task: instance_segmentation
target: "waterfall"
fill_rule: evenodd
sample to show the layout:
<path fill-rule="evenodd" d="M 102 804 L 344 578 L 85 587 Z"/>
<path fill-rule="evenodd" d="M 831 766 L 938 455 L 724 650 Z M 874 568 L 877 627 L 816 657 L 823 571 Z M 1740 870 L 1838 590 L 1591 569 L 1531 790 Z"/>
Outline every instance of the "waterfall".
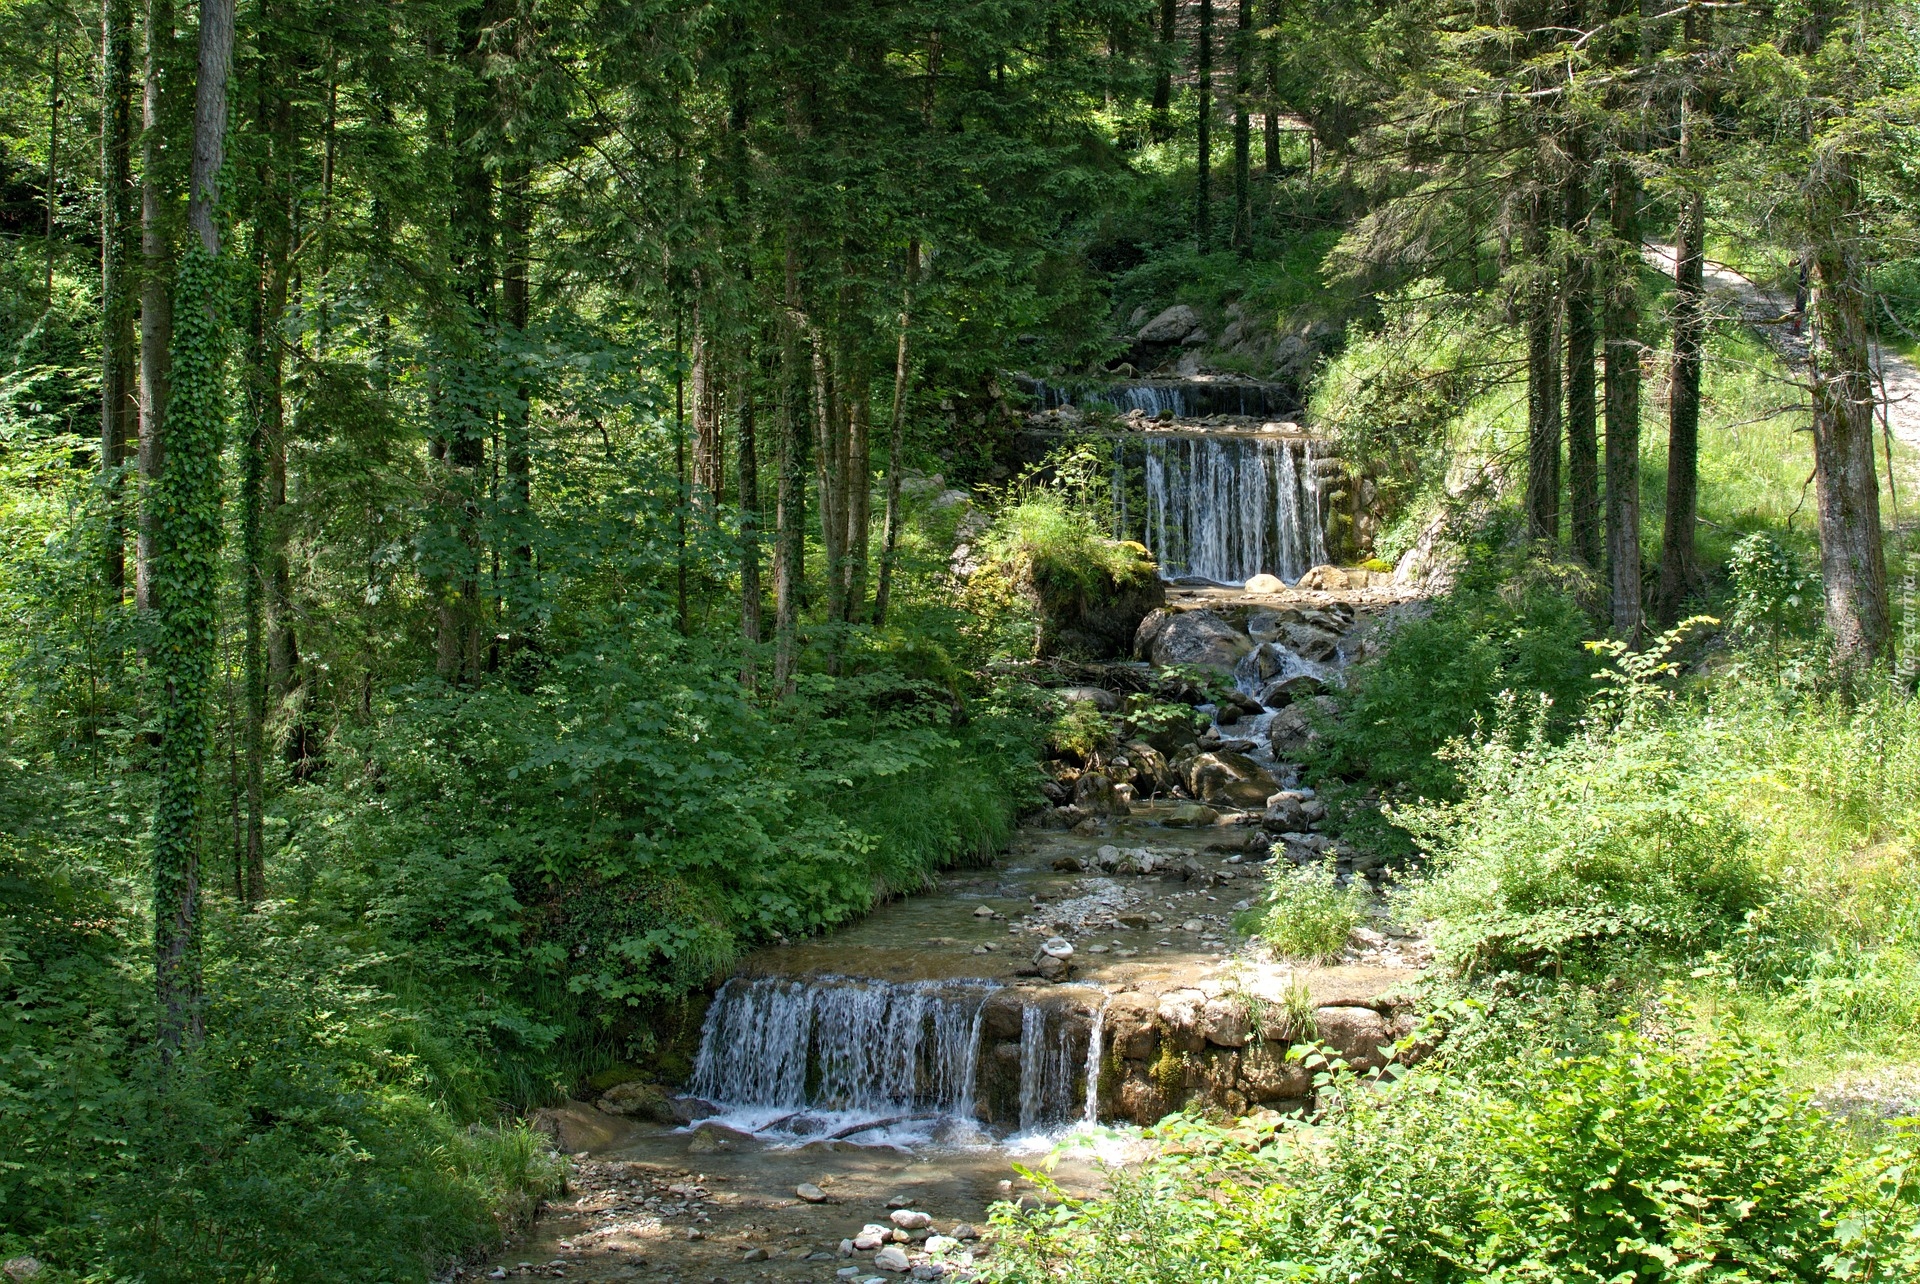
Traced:
<path fill-rule="evenodd" d="M 1166 577 L 1195 576 L 1221 583 L 1239 583 L 1265 572 L 1291 583 L 1312 566 L 1327 561 L 1318 483 L 1310 443 L 1305 443 L 1298 463 L 1288 441 L 1229 435 L 1188 436 L 1150 435 L 1145 440 L 1146 541 Z"/>
<path fill-rule="evenodd" d="M 1064 1027 L 1068 1013 L 1035 1003 L 1023 1007 L 1020 1045 L 1019 1130 L 1025 1134 L 1047 1125 L 1061 1123 L 1073 1116 L 1077 1074 L 1071 1046 Z"/>
<path fill-rule="evenodd" d="M 878 1118 L 916 1112 L 970 1119 L 974 1111 L 983 1005 L 997 987 L 989 982 L 927 982 L 904 984 L 842 978 L 735 978 L 722 987 L 708 1010 L 691 1086 L 692 1094 L 730 1109 L 831 1112 Z"/>
<path fill-rule="evenodd" d="M 1098 1124 L 1099 1098 L 1099 1082 L 1102 1058 L 1104 1053 L 1104 1023 L 1106 1011 L 1112 1000 L 1109 994 L 1094 1015 L 1090 1033 L 1085 1068 L 1084 1100 L 1082 1118 L 1084 1123 L 1090 1126 Z"/>
<path fill-rule="evenodd" d="M 1121 415 L 1137 410 L 1152 418 L 1166 412 L 1183 420 L 1212 415 L 1263 417 L 1298 413 L 1299 396 L 1290 386 L 1255 382 L 1204 379 L 1152 381 L 1124 380 L 1103 381 L 1097 380 L 1066 381 L 1020 378 L 1017 386 L 1033 400 L 1033 408 L 1044 412 L 1070 404 L 1088 410 L 1098 401 Z"/>

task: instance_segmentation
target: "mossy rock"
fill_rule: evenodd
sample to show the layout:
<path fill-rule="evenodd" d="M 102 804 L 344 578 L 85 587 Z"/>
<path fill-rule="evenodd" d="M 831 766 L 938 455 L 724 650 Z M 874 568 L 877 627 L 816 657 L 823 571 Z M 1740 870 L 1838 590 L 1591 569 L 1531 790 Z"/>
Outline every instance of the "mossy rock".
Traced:
<path fill-rule="evenodd" d="M 590 1077 L 585 1084 L 591 1095 L 602 1094 L 621 1084 L 649 1079 L 650 1075 L 647 1071 L 627 1063 L 618 1063 Z"/>

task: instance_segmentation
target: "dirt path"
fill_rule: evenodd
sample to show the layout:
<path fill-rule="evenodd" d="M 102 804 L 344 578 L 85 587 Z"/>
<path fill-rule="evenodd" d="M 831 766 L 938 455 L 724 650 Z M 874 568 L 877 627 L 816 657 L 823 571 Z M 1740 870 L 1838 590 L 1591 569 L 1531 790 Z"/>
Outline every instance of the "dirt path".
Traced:
<path fill-rule="evenodd" d="M 1794 298 L 1744 276 L 1730 266 L 1707 260 L 1704 273 L 1713 318 L 1747 321 L 1796 369 L 1805 368 L 1810 356 L 1809 337 L 1804 328 L 1797 335 L 1785 319 L 1793 312 Z M 1884 427 L 1897 440 L 1913 450 L 1920 451 L 1920 366 L 1896 351 L 1875 344 L 1873 354 Z M 1650 244 L 1644 250 L 1645 261 L 1670 276 L 1674 269 L 1674 251 L 1672 245 Z M 1909 464 L 1900 478 L 1902 507 L 1907 508 L 1916 485 L 1916 469 Z"/>

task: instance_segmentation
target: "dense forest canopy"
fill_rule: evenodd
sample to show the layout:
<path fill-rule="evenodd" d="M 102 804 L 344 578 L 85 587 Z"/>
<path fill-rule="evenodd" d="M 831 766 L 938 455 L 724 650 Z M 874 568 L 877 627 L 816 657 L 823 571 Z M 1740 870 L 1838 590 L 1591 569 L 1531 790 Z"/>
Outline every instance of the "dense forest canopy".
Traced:
<path fill-rule="evenodd" d="M 1437 593 L 1311 733 L 1335 828 L 1407 869 L 1413 905 L 1454 972 L 1632 988 L 1724 966 L 1769 993 L 1884 943 L 1866 901 L 1842 897 L 1857 937 L 1827 939 L 1812 891 L 1775 918 L 1792 844 L 1895 852 L 1845 894 L 1912 881 L 1912 781 L 1911 434 L 1887 373 L 1920 347 L 1920 10 L 1903 0 L 879 0 L 433 0 L 349 7 L 309 0 L 0 1 L 0 1230 L 56 1279 L 422 1279 L 497 1236 L 558 1180 L 554 1161 L 513 1118 L 636 1059 L 680 1080 L 703 995 L 748 948 L 824 932 L 959 861 L 989 859 L 1060 774 L 1098 768 L 1120 732 L 1051 693 L 1164 599 L 1102 397 L 1120 382 L 1202 376 L 1292 399 L 1323 452 L 1329 558 Z M 1722 764 L 1850 801 L 1821 837 L 1675 785 L 1668 814 L 1710 815 L 1775 862 L 1748 878 L 1721 848 L 1648 876 L 1624 853 L 1686 847 L 1643 816 L 1514 816 L 1497 800 L 1521 786 L 1571 807 L 1587 783 L 1704 780 Z M 1224 693 L 1187 670 L 1131 693 L 1124 717 L 1179 726 Z M 1825 1181 L 1872 1186 L 1874 1235 L 1912 1211 L 1912 1180 L 1805 1161 Z M 1828 760 L 1885 773 L 1877 802 L 1785 747 L 1798 711 Z M 1134 1188 L 1086 1224 L 1121 1244 L 1164 1216 Z M 1467 1100 L 1423 1104 L 1462 1155 L 1493 1145 Z M 1605 859 L 1528 883 L 1519 866 L 1605 831 Z M 1418 1120 L 1354 1118 L 1350 1148 L 1417 1147 Z M 1908 1257 L 1765 1278 L 1896 1279 Z M 1310 1267 L 1344 1279 L 1404 1277 L 1329 1248 Z M 1032 445 L 1049 386 L 1084 403 Z M 1307 1239 L 1343 1223 L 1310 1199 L 1286 1215 Z M 1672 1072 L 1746 1080 L 1741 1050 Z M 1653 723 L 1684 704 L 1700 717 L 1655 753 Z M 1008 1278 L 1068 1251 L 1035 1231 Z M 1588 1029 L 1592 1093 L 1624 1092 Z M 1732 686 L 1673 704 L 1678 668 Z M 1495 1278 L 1469 1253 L 1420 1279 Z M 1723 278 L 1776 290 L 1730 313 Z M 1537 1065 L 1500 1083 L 1520 1101 L 1552 1077 Z M 1157 1279 L 1105 1259 L 1084 1278 Z"/>

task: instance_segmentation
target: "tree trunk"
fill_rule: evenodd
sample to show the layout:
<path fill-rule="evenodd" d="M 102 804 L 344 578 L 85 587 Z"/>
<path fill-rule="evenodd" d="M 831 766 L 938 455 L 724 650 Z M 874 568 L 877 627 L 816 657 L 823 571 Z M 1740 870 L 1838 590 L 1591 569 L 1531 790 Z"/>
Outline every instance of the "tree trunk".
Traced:
<path fill-rule="evenodd" d="M 1698 441 L 1703 350 L 1706 326 L 1704 287 L 1704 198 L 1697 189 L 1683 196 L 1675 240 L 1675 296 L 1672 313 L 1673 355 L 1663 539 L 1658 604 L 1662 624 L 1671 625 L 1678 620 L 1683 601 L 1695 587 L 1698 576 L 1695 551 L 1697 512 Z M 1684 106 L 1679 160 L 1684 171 L 1690 164 L 1694 112 L 1690 104 Z"/>
<path fill-rule="evenodd" d="M 48 106 L 48 154 L 45 214 L 45 231 L 44 306 L 49 311 L 53 305 L 53 280 L 55 264 L 55 230 L 58 202 L 59 116 L 61 94 L 60 40 L 63 34 L 57 21 L 51 31 L 52 47 L 50 84 Z"/>
<path fill-rule="evenodd" d="M 523 376 L 504 410 L 502 437 L 502 498 L 508 538 L 507 574 L 504 590 L 510 651 L 525 646 L 537 624 L 537 596 L 533 552 L 531 387 Z M 530 241 L 532 210 L 529 169 L 525 158 L 518 158 L 503 172 L 501 200 L 502 249 L 501 290 L 504 327 L 515 341 L 525 342 L 530 321 Z"/>
<path fill-rule="evenodd" d="M 1251 129 L 1250 104 L 1253 87 L 1254 54 L 1252 34 L 1253 0 L 1239 0 L 1236 30 L 1234 128 L 1234 192 L 1235 202 L 1234 243 L 1244 254 L 1250 252 L 1252 243 L 1252 225 L 1250 169 Z"/>
<path fill-rule="evenodd" d="M 1155 142 L 1164 142 L 1173 136 L 1171 115 L 1172 69 L 1176 36 L 1177 0 L 1160 0 L 1159 31 L 1159 45 L 1160 69 L 1155 79 L 1151 113 L 1151 135 Z"/>
<path fill-rule="evenodd" d="M 814 326 L 810 332 L 815 466 L 823 550 L 825 556 L 828 591 L 828 620 L 837 622 L 844 619 L 844 588 L 843 579 L 845 519 L 839 503 L 841 442 L 829 381 L 828 360 L 824 338 Z"/>
<path fill-rule="evenodd" d="M 125 597 L 125 550 L 121 471 L 137 419 L 134 319 L 129 277 L 130 236 L 134 223 L 131 177 L 132 47 L 132 0 L 102 0 L 102 117 L 101 126 L 102 210 L 101 214 L 102 408 L 100 463 L 106 516 L 102 573 L 110 604 L 119 604 Z"/>
<path fill-rule="evenodd" d="M 149 0 L 146 11 L 147 42 L 142 102 L 141 221 L 140 375 L 138 460 L 139 488 L 136 545 L 136 608 L 143 613 L 156 607 L 152 573 L 154 532 L 153 493 L 165 464 L 165 421 L 169 402 L 172 334 L 172 299 L 170 285 L 175 228 L 168 191 L 176 165 L 165 144 L 169 96 L 165 87 L 174 57 L 174 13 L 172 0 Z"/>
<path fill-rule="evenodd" d="M 785 257 L 785 305 L 781 328 L 781 363 L 780 434 L 777 453 L 774 568 L 775 626 L 774 689 L 783 698 L 792 694 L 796 660 L 800 581 L 804 574 L 800 562 L 804 541 L 803 485 L 801 470 L 802 421 L 806 414 L 805 397 L 806 380 L 801 368 L 801 335 L 798 323 L 797 253 L 790 228 Z"/>
<path fill-rule="evenodd" d="M 1870 293 L 1858 246 L 1859 186 L 1851 154 L 1835 149 L 1817 152 L 1808 190 L 1813 314 L 1816 332 L 1813 430 L 1822 576 L 1826 621 L 1834 640 L 1836 666 L 1846 671 L 1862 672 L 1886 654 L 1890 638 L 1890 614 L 1874 455 L 1875 398 L 1867 310 Z"/>
<path fill-rule="evenodd" d="M 894 394 L 891 408 L 884 535 L 875 599 L 874 623 L 877 628 L 884 625 L 889 607 L 900 525 L 901 474 L 904 438 L 905 400 L 909 374 L 909 330 L 914 290 L 917 283 L 920 263 L 920 241 L 916 236 L 909 243 L 898 329 Z"/>
<path fill-rule="evenodd" d="M 1194 222 L 1196 244 L 1200 253 L 1208 253 L 1211 247 L 1211 121 L 1213 109 L 1212 88 L 1212 50 L 1213 0 L 1200 0 L 1200 16 L 1197 49 L 1196 84 L 1196 176 Z"/>
<path fill-rule="evenodd" d="M 1279 56 L 1277 42 L 1268 41 L 1263 65 L 1265 84 L 1263 134 L 1265 175 L 1269 181 L 1276 178 L 1280 167 L 1279 88 Z M 1281 17 L 1282 0 L 1267 0 L 1266 22 L 1269 27 L 1277 26 Z"/>
<path fill-rule="evenodd" d="M 1575 130 L 1570 145 L 1570 170 L 1565 184 L 1563 216 L 1568 245 L 1565 268 L 1566 390 L 1566 425 L 1571 552 L 1589 567 L 1602 566 L 1596 386 L 1595 370 L 1597 335 L 1593 288 L 1594 270 L 1591 231 L 1590 162 L 1586 154 L 1584 133 Z"/>
<path fill-rule="evenodd" d="M 1640 185 L 1627 160 L 1616 158 L 1611 167 L 1609 195 L 1611 238 L 1607 260 L 1606 297 L 1603 318 L 1606 476 L 1605 480 L 1606 530 L 1613 634 L 1626 641 L 1636 642 L 1642 629 L 1639 448 L 1640 383 L 1639 211 Z"/>
<path fill-rule="evenodd" d="M 1556 548 L 1559 535 L 1560 462 L 1562 429 L 1559 330 L 1559 294 L 1549 247 L 1552 218 L 1551 190 L 1539 175 L 1528 201 L 1527 220 L 1523 235 L 1529 262 L 1525 322 L 1527 341 L 1528 404 L 1528 464 L 1525 501 L 1529 537 Z"/>
<path fill-rule="evenodd" d="M 844 485 L 847 516 L 845 618 L 850 622 L 863 622 L 867 617 L 866 594 L 870 541 L 871 469 L 870 421 L 871 411 L 871 384 L 865 355 L 855 352 L 854 373 L 848 393 L 848 435 Z"/>
<path fill-rule="evenodd" d="M 200 949 L 200 853 L 212 719 L 210 702 L 218 641 L 217 599 L 222 528 L 220 470 L 225 424 L 223 364 L 225 336 L 218 275 L 217 180 L 224 158 L 227 82 L 233 35 L 233 0 L 201 0 L 188 214 L 193 240 L 175 278 L 181 300 L 173 359 L 175 383 L 169 430 L 171 458 L 158 488 L 156 568 L 160 582 L 158 667 L 161 678 L 161 764 L 153 825 L 157 1032 L 164 1055 L 169 1056 L 202 1033 Z"/>
<path fill-rule="evenodd" d="M 757 688 L 757 650 L 762 636 L 760 553 L 760 517 L 754 392 L 755 356 L 750 338 L 742 358 L 738 396 L 739 431 L 737 441 L 738 504 L 741 542 L 740 565 L 742 596 L 742 636 L 746 646 L 742 669 L 742 682 L 749 690 Z"/>

